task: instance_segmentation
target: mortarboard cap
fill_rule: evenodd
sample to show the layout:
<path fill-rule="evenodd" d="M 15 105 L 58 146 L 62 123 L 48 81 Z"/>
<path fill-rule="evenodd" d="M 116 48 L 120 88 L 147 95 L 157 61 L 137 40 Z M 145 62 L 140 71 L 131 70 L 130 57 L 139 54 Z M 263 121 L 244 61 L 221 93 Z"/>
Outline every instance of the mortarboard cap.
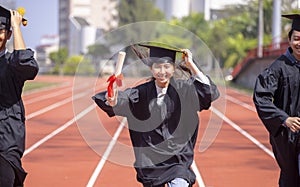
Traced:
<path fill-rule="evenodd" d="M 8 29 L 6 30 L 10 29 L 11 25 L 11 23 L 10 19 L 11 15 L 9 10 L 1 6 L 0 7 L 0 29 Z"/>
<path fill-rule="evenodd" d="M 289 19 L 292 20 L 292 27 L 291 29 L 298 31 L 300 31 L 300 15 L 298 14 L 285 14 L 287 15 L 283 15 L 281 16 Z"/>
<path fill-rule="evenodd" d="M 148 53 L 146 56 L 142 57 L 141 57 L 138 55 L 140 57 L 146 65 L 151 66 L 153 62 L 160 63 L 166 62 L 171 63 L 175 63 L 176 59 L 176 56 L 177 52 L 181 52 L 181 50 L 180 49 L 168 46 L 163 46 L 160 44 L 154 44 L 142 43 L 137 45 L 144 47 L 148 49 Z M 151 58 L 149 59 L 145 59 L 143 60 L 143 58 Z"/>

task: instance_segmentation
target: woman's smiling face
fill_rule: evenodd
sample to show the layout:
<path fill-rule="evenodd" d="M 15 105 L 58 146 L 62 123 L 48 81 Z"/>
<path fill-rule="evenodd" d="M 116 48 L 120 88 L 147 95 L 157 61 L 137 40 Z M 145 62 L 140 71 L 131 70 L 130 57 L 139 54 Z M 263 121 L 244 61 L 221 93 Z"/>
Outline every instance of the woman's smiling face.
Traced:
<path fill-rule="evenodd" d="M 171 77 L 173 77 L 175 69 L 174 65 L 170 63 L 153 63 L 151 67 L 151 70 L 152 74 L 156 81 L 156 85 L 163 88 L 163 87 L 167 87 L 170 81 Z"/>

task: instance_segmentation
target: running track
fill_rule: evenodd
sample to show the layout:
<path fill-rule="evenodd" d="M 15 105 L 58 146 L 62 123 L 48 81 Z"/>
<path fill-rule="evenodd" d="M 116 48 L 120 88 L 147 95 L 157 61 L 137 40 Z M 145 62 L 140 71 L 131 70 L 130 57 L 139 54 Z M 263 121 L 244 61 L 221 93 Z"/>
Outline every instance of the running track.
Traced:
<path fill-rule="evenodd" d="M 39 76 L 33 81 L 61 82 L 60 86 L 45 89 L 29 93 L 23 95 L 27 118 L 26 127 L 26 149 L 23 159 L 23 165 L 28 174 L 25 183 L 26 187 L 110 187 L 142 187 L 135 179 L 135 172 L 131 165 L 133 160 L 128 131 L 122 118 L 109 118 L 96 107 L 91 98 L 97 91 L 104 89 L 106 84 L 104 79 L 63 77 Z M 250 96 L 243 94 L 231 89 L 220 87 L 221 95 L 220 101 L 216 102 L 209 111 L 200 112 L 200 128 L 195 153 L 195 161 L 193 167 L 197 175 L 197 187 L 272 187 L 277 186 L 279 170 L 275 162 L 268 140 L 268 134 L 258 118 Z M 126 84 L 135 83 L 131 81 Z"/>

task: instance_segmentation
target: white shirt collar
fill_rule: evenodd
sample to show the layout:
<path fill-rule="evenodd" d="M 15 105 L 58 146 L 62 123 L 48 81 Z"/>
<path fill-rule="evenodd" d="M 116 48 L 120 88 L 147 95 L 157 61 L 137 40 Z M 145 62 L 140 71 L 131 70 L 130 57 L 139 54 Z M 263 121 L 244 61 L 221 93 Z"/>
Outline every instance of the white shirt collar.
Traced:
<path fill-rule="evenodd" d="M 166 94 L 167 91 L 167 87 L 163 88 L 159 87 L 156 85 L 156 90 L 158 95 L 161 94 Z"/>

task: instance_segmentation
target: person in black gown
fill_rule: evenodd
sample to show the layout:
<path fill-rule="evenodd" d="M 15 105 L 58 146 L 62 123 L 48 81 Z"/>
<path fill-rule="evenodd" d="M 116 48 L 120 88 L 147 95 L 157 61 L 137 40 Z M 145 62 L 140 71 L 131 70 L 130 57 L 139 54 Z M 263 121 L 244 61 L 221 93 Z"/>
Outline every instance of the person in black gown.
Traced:
<path fill-rule="evenodd" d="M 280 168 L 279 187 L 300 187 L 299 167 L 300 159 L 299 135 L 300 125 L 300 44 L 300 15 L 296 14 L 291 15 L 281 15 L 284 17 L 293 20 L 291 29 L 288 34 L 289 46 L 285 53 L 278 58 L 258 76 L 255 86 L 254 91 L 253 99 L 259 116 L 269 133 L 270 137 L 270 142 L 277 162 Z"/>
<path fill-rule="evenodd" d="M 176 51 L 160 47 L 156 46 L 140 44 L 139 47 L 146 47 L 150 51 L 147 59 L 142 59 L 150 69 L 153 77 L 150 81 L 122 91 L 115 89 L 115 93 L 113 97 L 109 97 L 106 91 L 96 94 L 93 98 L 98 106 L 111 117 L 116 115 L 127 117 L 130 136 L 134 151 L 135 157 L 135 161 L 134 166 L 137 173 L 137 180 L 142 183 L 144 187 L 161 187 L 167 184 L 171 187 L 185 187 L 192 186 L 195 182 L 195 175 L 191 168 L 194 156 L 194 149 L 197 137 L 199 123 L 198 112 L 209 109 L 212 102 L 220 96 L 216 86 L 209 77 L 204 75 L 197 67 L 193 61 L 191 52 L 187 49 L 177 51 L 186 54 L 185 59 L 185 63 L 190 70 L 192 75 L 186 80 L 174 78 Z"/>
<path fill-rule="evenodd" d="M 20 26 L 23 17 L 15 10 L 8 10 L 0 6 L 0 186 L 3 187 L 23 186 L 24 181 L 27 174 L 22 167 L 21 160 L 25 147 L 25 114 L 24 107 L 21 96 L 24 83 L 27 80 L 34 79 L 38 72 L 38 65 L 34 58 L 34 54 L 32 50 L 26 48 L 23 39 Z M 13 49 L 12 53 L 8 52 L 6 45 L 7 41 L 12 37 L 13 36 Z"/>

